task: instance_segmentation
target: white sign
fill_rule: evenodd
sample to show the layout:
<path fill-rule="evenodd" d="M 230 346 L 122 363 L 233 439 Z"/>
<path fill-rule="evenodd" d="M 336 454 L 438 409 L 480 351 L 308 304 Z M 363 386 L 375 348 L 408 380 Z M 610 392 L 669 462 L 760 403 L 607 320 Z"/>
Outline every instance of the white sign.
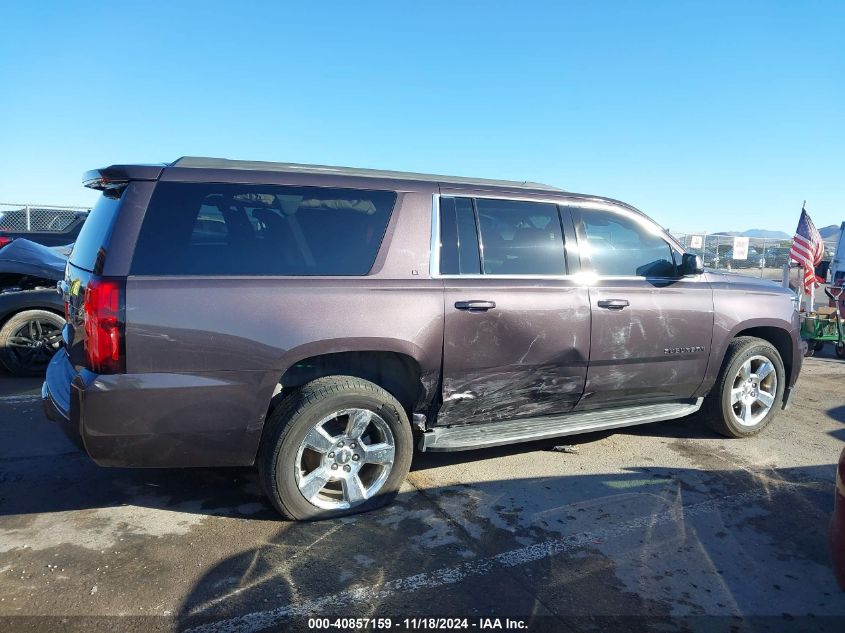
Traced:
<path fill-rule="evenodd" d="M 738 260 L 746 260 L 748 256 L 749 241 L 749 237 L 734 237 L 733 254 L 731 259 Z"/>
<path fill-rule="evenodd" d="M 690 238 L 690 242 L 689 247 L 692 249 L 698 249 L 702 248 L 703 244 L 703 236 L 699 235 L 691 235 Z"/>

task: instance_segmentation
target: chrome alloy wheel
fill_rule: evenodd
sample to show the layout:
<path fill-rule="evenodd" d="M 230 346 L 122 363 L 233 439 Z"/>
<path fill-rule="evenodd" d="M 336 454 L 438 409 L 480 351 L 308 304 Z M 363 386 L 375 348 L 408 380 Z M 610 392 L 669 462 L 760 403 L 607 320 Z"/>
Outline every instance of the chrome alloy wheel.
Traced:
<path fill-rule="evenodd" d="M 769 412 L 774 404 L 777 391 L 777 373 L 772 362 L 765 356 L 758 355 L 752 357 L 744 362 L 739 369 L 734 379 L 731 390 L 731 408 L 735 421 L 742 426 L 754 426 L 761 422 Z"/>
<path fill-rule="evenodd" d="M 347 509 L 362 503 L 374 496 L 383 486 L 394 464 L 395 442 L 393 434 L 385 420 L 374 412 L 366 409 L 353 408 L 337 411 L 324 418 L 311 429 L 299 447 L 295 467 L 296 483 L 303 497 L 315 506 L 325 509 Z"/>

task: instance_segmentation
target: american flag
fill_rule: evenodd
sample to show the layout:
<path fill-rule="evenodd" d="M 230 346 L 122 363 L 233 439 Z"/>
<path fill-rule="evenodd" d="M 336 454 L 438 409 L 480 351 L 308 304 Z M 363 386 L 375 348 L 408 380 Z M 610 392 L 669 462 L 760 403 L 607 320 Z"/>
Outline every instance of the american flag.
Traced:
<path fill-rule="evenodd" d="M 804 293 L 810 295 L 814 292 L 815 285 L 823 281 L 815 275 L 815 268 L 821 261 L 824 251 L 824 243 L 820 234 L 814 225 L 810 217 L 802 206 L 802 210 L 796 233 L 793 239 L 790 251 L 790 258 L 799 263 L 804 268 Z"/>

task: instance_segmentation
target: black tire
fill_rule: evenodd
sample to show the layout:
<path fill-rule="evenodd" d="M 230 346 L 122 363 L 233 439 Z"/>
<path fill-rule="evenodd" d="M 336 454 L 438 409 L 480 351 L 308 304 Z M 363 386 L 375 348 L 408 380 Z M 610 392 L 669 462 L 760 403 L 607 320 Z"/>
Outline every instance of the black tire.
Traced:
<path fill-rule="evenodd" d="M 835 346 L 835 353 L 838 358 L 845 358 L 845 343 L 837 343 Z"/>
<path fill-rule="evenodd" d="M 372 510 L 388 504 L 395 498 L 409 471 L 413 452 L 413 435 L 406 413 L 398 401 L 384 389 L 363 379 L 347 376 L 331 376 L 312 381 L 291 393 L 269 414 L 257 460 L 259 475 L 264 491 L 274 506 L 284 517 L 295 520 L 313 520 L 338 517 Z M 387 478 L 375 494 L 359 504 L 343 509 L 328 509 L 315 505 L 305 498 L 297 483 L 298 455 L 303 441 L 319 422 L 335 412 L 355 408 L 374 412 L 389 427 L 394 443 L 394 458 Z"/>
<path fill-rule="evenodd" d="M 749 437 L 757 434 L 773 421 L 781 407 L 785 385 L 785 371 L 781 357 L 776 348 L 767 341 L 753 337 L 738 337 L 732 341 L 728 348 L 716 383 L 705 401 L 703 408 L 704 418 L 710 427 L 718 433 L 728 437 L 737 438 Z M 755 357 L 764 357 L 770 361 L 774 367 L 777 382 L 773 402 L 767 414 L 754 424 L 746 425 L 738 423 L 733 406 L 731 402 L 731 394 L 740 369 L 746 362 Z"/>
<path fill-rule="evenodd" d="M 825 344 L 824 341 L 819 340 L 815 340 L 817 341 L 814 341 L 812 347 L 814 352 L 818 352 L 823 350 Z"/>
<path fill-rule="evenodd" d="M 59 348 L 61 332 L 65 322 L 61 316 L 45 310 L 26 310 L 16 314 L 7 320 L 0 329 L 0 363 L 12 374 L 18 376 L 38 376 L 44 374 L 49 361 Z M 35 347 L 29 348 L 20 346 L 21 342 L 20 334 L 22 329 L 28 330 L 29 323 L 33 323 L 33 335 L 32 340 Z"/>

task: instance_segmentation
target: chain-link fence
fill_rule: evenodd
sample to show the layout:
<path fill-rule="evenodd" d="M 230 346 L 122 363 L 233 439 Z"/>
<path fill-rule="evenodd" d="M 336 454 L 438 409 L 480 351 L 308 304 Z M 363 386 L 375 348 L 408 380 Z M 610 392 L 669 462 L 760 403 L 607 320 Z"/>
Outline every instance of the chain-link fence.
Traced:
<path fill-rule="evenodd" d="M 783 266 L 789 262 L 789 254 L 792 240 L 771 238 L 738 238 L 728 235 L 697 233 L 683 233 L 673 232 L 673 234 L 689 252 L 700 255 L 706 267 L 734 271 L 771 279 L 783 279 Z M 825 242 L 825 254 L 823 259 L 832 260 L 836 245 L 836 241 Z"/>
<path fill-rule="evenodd" d="M 83 207 L 0 203 L 0 231 L 21 232 L 63 232 L 80 219 L 86 217 L 90 209 Z"/>

